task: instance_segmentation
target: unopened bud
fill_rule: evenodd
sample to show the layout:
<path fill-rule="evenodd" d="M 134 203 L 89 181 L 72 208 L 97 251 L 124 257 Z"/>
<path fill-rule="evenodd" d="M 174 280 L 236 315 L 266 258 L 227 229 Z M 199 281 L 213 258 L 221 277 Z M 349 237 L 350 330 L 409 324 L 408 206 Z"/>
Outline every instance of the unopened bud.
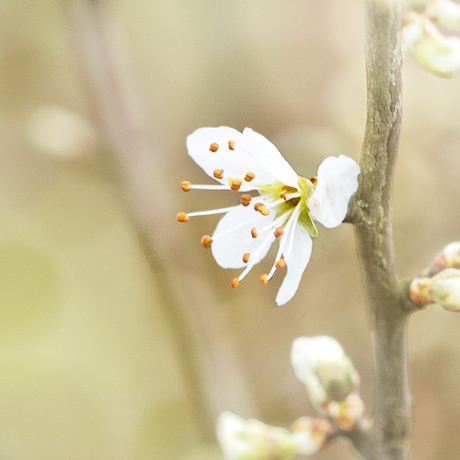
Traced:
<path fill-rule="evenodd" d="M 273 427 L 253 419 L 245 420 L 230 412 L 224 412 L 218 417 L 216 432 L 219 444 L 226 460 L 289 460 L 293 458 L 296 452 L 296 446 L 294 436 L 289 430 L 283 428 Z"/>
<path fill-rule="evenodd" d="M 362 418 L 364 410 L 364 404 L 359 395 L 357 394 L 349 394 L 345 400 L 339 402 L 337 401 L 330 401 L 327 407 L 327 412 L 334 422 L 336 426 L 342 430 L 349 431 L 357 428 L 358 423 Z"/>
<path fill-rule="evenodd" d="M 343 401 L 351 393 L 357 390 L 359 386 L 359 377 L 350 360 L 345 354 L 339 343 L 331 337 L 322 336 L 312 338 L 302 337 L 295 340 L 292 347 L 291 356 L 291 362 L 297 376 L 306 386 L 312 402 L 318 407 L 324 409 L 326 403 L 331 400 Z"/>
<path fill-rule="evenodd" d="M 425 276 L 432 276 L 438 273 L 447 268 L 456 268 L 460 269 L 460 242 L 455 242 L 446 246 L 434 259 L 428 268 L 424 273 Z"/>
<path fill-rule="evenodd" d="M 460 6 L 459 4 L 449 0 L 436 0 L 427 10 L 427 14 L 432 18 L 438 22 L 441 26 L 447 29 L 454 31 L 460 31 Z"/>
<path fill-rule="evenodd" d="M 325 419 L 305 417 L 301 417 L 294 422 L 291 427 L 293 434 L 296 447 L 296 454 L 310 455 L 319 451 L 323 445 L 327 443 L 328 439 L 335 435 L 337 431 L 329 421 Z"/>
<path fill-rule="evenodd" d="M 433 301 L 432 300 L 429 290 L 431 283 L 431 278 L 416 278 L 411 281 L 410 286 L 410 292 L 411 298 L 413 302 L 419 305 L 425 305 Z"/>
<path fill-rule="evenodd" d="M 433 278 L 429 290 L 432 300 L 440 305 L 448 311 L 460 311 L 460 270 L 452 268 L 449 268 L 444 270 Z"/>
<path fill-rule="evenodd" d="M 433 23 L 423 15 L 411 12 L 402 31 L 402 38 L 409 52 L 421 67 L 430 72 L 438 76 L 445 77 L 451 77 L 452 73 L 460 68 L 460 39 L 454 36 L 446 37 L 437 30 Z"/>

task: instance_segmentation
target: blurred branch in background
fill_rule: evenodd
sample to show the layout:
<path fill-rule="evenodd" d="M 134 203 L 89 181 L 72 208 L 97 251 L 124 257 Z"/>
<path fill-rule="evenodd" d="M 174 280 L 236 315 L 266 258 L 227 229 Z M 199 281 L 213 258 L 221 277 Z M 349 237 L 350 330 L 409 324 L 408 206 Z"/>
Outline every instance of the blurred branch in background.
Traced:
<path fill-rule="evenodd" d="M 225 409 L 220 396 L 230 392 L 233 396 L 233 409 L 245 412 L 252 409 L 252 403 L 238 362 L 229 341 L 223 322 L 216 318 L 216 314 L 205 307 L 210 303 L 197 304 L 192 300 L 185 301 L 186 281 L 174 280 L 166 248 L 177 246 L 177 239 L 173 244 L 170 226 L 160 225 L 170 218 L 172 223 L 174 214 L 167 211 L 172 208 L 167 188 L 171 182 L 165 178 L 165 168 L 142 117 L 142 111 L 131 85 L 123 71 L 120 58 L 107 42 L 104 8 L 98 0 L 65 0 L 64 5 L 71 41 L 97 126 L 106 135 L 110 154 L 103 160 L 108 162 L 127 209 L 136 227 L 139 239 L 161 293 L 161 305 L 173 328 L 178 353 L 189 395 L 204 439 L 209 439 L 213 436 L 215 415 Z M 222 346 L 213 347 L 216 343 Z"/>

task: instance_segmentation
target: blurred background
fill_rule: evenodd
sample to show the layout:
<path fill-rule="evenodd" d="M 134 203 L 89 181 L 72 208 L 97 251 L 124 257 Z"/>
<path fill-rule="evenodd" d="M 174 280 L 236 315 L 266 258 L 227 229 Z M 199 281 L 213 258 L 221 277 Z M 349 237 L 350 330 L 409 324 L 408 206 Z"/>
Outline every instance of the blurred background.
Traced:
<path fill-rule="evenodd" d="M 232 192 L 180 192 L 179 181 L 212 183 L 186 154 L 185 137 L 199 127 L 227 125 L 241 130 L 248 126 L 270 139 L 299 174 L 311 177 L 325 156 L 345 154 L 359 161 L 365 118 L 364 32 L 362 2 L 303 0 L 155 0 L 87 2 L 80 0 L 1 0 L 0 13 L 0 457 L 5 460 L 148 460 L 202 460 L 222 458 L 213 436 L 213 420 L 223 409 L 287 428 L 298 416 L 314 414 L 301 383 L 296 379 L 289 363 L 291 342 L 298 336 L 331 335 L 340 341 L 362 377 L 362 396 L 371 415 L 373 402 L 373 358 L 361 276 L 351 225 L 329 230 L 320 227 L 311 260 L 294 299 L 279 309 L 274 302 L 281 276 L 265 287 L 258 282 L 258 268 L 234 291 L 228 283 L 239 272 L 221 269 L 200 245 L 200 236 L 212 233 L 219 216 L 203 217 L 180 226 L 175 220 L 176 213 L 230 205 L 236 200 Z M 460 73 L 447 81 L 421 71 L 408 56 L 404 66 L 404 121 L 394 191 L 394 235 L 399 275 L 408 278 L 420 273 L 443 246 L 460 238 Z M 433 305 L 412 317 L 409 331 L 411 379 L 414 413 L 411 459 L 458 459 L 460 398 L 460 317 Z M 355 458 L 346 444 L 339 441 L 314 457 L 322 460 Z"/>

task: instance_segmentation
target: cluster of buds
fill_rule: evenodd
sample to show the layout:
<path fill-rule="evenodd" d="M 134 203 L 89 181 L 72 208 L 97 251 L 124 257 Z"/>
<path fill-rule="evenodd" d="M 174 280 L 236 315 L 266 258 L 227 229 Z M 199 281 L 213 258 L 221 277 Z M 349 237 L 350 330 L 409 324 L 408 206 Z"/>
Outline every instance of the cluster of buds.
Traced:
<path fill-rule="evenodd" d="M 412 300 L 417 304 L 424 305 L 431 303 L 436 303 L 440 305 L 448 311 L 460 311 L 460 241 L 447 245 L 442 252 L 436 256 L 434 260 L 425 272 L 423 278 L 417 278 L 412 281 L 410 285 L 410 291 Z"/>
<path fill-rule="evenodd" d="M 291 361 L 297 376 L 306 386 L 311 399 L 324 417 L 320 418 L 301 417 L 294 422 L 289 429 L 270 426 L 253 419 L 245 420 L 230 412 L 225 412 L 220 415 L 217 424 L 217 438 L 226 460 L 291 460 L 296 454 L 311 455 L 317 452 L 343 431 L 355 430 L 361 421 L 364 407 L 358 393 L 359 385 L 359 377 L 350 360 L 345 354 L 339 343 L 330 337 L 321 336 L 312 338 L 302 337 L 294 341 L 291 354 Z"/>
<path fill-rule="evenodd" d="M 332 425 L 326 420 L 303 417 L 294 422 L 290 430 L 278 427 L 274 427 L 253 419 L 245 420 L 230 412 L 224 412 L 219 417 L 217 423 L 217 438 L 226 460 L 289 460 L 298 454 L 310 455 L 316 453 L 336 431 Z"/>
<path fill-rule="evenodd" d="M 450 77 L 452 73 L 460 68 L 460 39 L 455 36 L 444 36 L 434 24 L 438 24 L 444 28 L 456 32 L 460 32 L 460 4 L 450 0 L 434 0 L 419 12 L 412 11 L 406 16 L 403 22 L 402 39 L 407 49 L 420 66 L 436 75 L 443 77 Z"/>
<path fill-rule="evenodd" d="M 312 338 L 302 337 L 295 340 L 292 347 L 291 362 L 299 380 L 305 384 L 312 402 L 319 411 L 329 417 L 338 429 L 347 431 L 356 429 L 361 421 L 364 409 L 364 405 L 359 395 L 359 387 L 360 379 L 350 360 L 338 342 L 330 337 L 322 336 Z"/>

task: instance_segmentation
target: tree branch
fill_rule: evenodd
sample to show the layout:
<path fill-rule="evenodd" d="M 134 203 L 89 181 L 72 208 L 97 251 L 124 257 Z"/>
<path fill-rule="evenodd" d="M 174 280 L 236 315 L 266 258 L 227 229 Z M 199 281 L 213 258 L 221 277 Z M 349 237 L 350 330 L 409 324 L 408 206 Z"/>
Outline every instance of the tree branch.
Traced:
<path fill-rule="evenodd" d="M 401 460 L 406 458 L 406 442 L 411 428 L 411 412 L 407 370 L 407 342 L 406 337 L 407 321 L 413 306 L 408 294 L 407 285 L 398 279 L 395 268 L 390 208 L 394 172 L 398 148 L 401 123 L 402 64 L 400 0 L 365 0 L 366 26 L 366 63 L 368 98 L 366 127 L 361 162 L 360 187 L 351 205 L 350 221 L 354 223 L 358 250 L 361 262 L 368 303 L 368 310 L 372 325 L 376 372 L 375 377 L 375 415 L 372 429 L 367 433 L 355 437 L 354 445 L 364 458 L 379 460 Z"/>

